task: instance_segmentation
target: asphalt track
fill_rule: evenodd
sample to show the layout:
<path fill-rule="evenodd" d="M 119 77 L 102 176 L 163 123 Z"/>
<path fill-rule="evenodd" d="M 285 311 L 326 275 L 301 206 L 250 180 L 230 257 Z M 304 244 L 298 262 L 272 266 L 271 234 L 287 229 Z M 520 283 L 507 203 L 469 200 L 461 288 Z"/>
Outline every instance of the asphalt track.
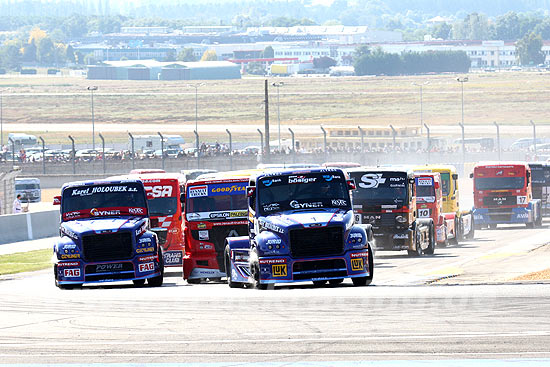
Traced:
<path fill-rule="evenodd" d="M 404 252 L 377 251 L 375 258 L 375 280 L 373 286 L 356 288 L 348 280 L 340 286 L 316 288 L 309 284 L 278 286 L 271 290 L 230 289 L 224 284 L 189 285 L 182 280 L 180 273 L 173 269 L 162 288 L 135 288 L 125 282 L 101 286 L 91 285 L 75 290 L 60 290 L 54 287 L 52 270 L 0 277 L 0 364 L 18 365 L 33 364 L 37 365 L 70 363 L 85 366 L 95 363 L 122 366 L 154 365 L 247 366 L 441 366 L 533 366 L 550 365 L 550 281 L 520 282 L 514 279 L 521 274 L 550 268 L 550 248 L 546 226 L 538 229 L 511 226 L 477 232 L 477 240 L 445 248 L 437 248 L 434 256 L 411 258 Z M 41 246 L 49 246 L 48 240 L 38 241 Z"/>

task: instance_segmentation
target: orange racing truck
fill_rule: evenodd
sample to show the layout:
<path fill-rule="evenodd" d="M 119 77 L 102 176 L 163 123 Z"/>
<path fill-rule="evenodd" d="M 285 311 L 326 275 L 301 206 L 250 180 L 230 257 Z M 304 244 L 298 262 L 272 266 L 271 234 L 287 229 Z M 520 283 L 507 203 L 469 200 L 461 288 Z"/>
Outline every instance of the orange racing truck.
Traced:
<path fill-rule="evenodd" d="M 183 266 L 184 245 L 183 228 L 183 208 L 182 203 L 185 186 L 185 180 L 184 176 L 178 173 L 165 173 L 154 171 L 138 171 L 136 170 L 125 178 L 138 179 L 142 181 L 146 191 L 149 210 L 150 224 L 157 234 L 160 244 L 163 249 L 164 263 L 167 267 Z"/>
<path fill-rule="evenodd" d="M 184 221 L 184 235 L 186 251 L 183 264 L 183 277 L 190 283 L 199 283 L 203 280 L 219 281 L 226 276 L 225 264 L 223 260 L 225 241 L 226 237 L 247 235 L 248 231 L 248 218 L 246 188 L 249 181 L 249 175 L 208 175 L 203 179 L 199 178 L 186 182 Z"/>
<path fill-rule="evenodd" d="M 475 165 L 473 173 L 469 176 L 473 178 L 474 200 L 474 218 L 477 228 L 485 227 L 496 228 L 498 224 L 509 224 L 524 223 L 530 228 L 542 225 L 541 199 L 533 199 L 531 171 L 527 163 L 523 162 L 486 162 Z"/>

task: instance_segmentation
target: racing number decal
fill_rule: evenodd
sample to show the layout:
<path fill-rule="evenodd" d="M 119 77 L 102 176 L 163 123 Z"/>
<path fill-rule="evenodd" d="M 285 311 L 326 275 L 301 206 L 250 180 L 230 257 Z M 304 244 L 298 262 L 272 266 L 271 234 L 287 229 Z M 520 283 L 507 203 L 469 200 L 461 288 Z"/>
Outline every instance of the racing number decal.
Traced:
<path fill-rule="evenodd" d="M 285 264 L 273 264 L 272 267 L 272 271 L 273 277 L 286 277 L 287 275 L 287 265 Z"/>
<path fill-rule="evenodd" d="M 519 205 L 523 204 L 527 204 L 527 197 L 525 196 L 517 196 L 517 204 Z"/>
<path fill-rule="evenodd" d="M 353 258 L 352 260 L 351 258 L 351 263 L 352 271 L 360 271 L 364 270 L 364 263 L 363 258 Z"/>
<path fill-rule="evenodd" d="M 430 217 L 430 209 L 420 209 L 419 208 L 418 213 L 419 218 L 425 218 Z"/>
<path fill-rule="evenodd" d="M 360 224 L 362 223 L 361 216 L 363 215 L 359 214 L 354 214 L 355 219 L 355 223 Z"/>

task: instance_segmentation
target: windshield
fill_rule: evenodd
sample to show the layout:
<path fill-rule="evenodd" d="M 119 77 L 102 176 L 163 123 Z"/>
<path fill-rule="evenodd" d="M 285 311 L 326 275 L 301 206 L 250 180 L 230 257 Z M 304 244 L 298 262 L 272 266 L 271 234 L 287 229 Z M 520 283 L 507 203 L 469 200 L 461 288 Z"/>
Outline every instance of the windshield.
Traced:
<path fill-rule="evenodd" d="M 27 190 L 40 189 L 40 188 L 39 184 L 16 184 L 15 187 L 16 190 Z"/>
<path fill-rule="evenodd" d="M 417 177 L 416 179 L 415 177 L 416 189 L 416 196 L 419 197 L 434 197 L 435 195 L 435 189 L 433 185 L 433 179 L 430 177 Z"/>
<path fill-rule="evenodd" d="M 535 184 L 545 184 L 550 183 L 550 167 L 536 166 L 532 166 L 531 168 L 532 178 L 532 182 Z"/>
<path fill-rule="evenodd" d="M 178 207 L 177 206 L 177 201 L 178 201 L 176 197 L 159 197 L 161 198 L 148 199 L 149 213 L 152 216 L 165 216 L 174 215 L 177 211 Z"/>
<path fill-rule="evenodd" d="M 322 208 L 338 208 L 347 209 L 351 208 L 349 194 L 346 181 L 341 171 L 328 171 L 326 172 L 303 173 L 292 175 L 270 176 L 261 178 L 258 183 L 258 187 L 257 191 L 260 215 L 264 216 L 282 211 L 299 209 Z"/>
<path fill-rule="evenodd" d="M 450 174 L 448 173 L 440 173 L 441 177 L 441 185 L 442 193 L 444 196 L 448 196 L 450 192 L 451 186 L 450 178 Z"/>
<path fill-rule="evenodd" d="M 233 182 L 229 183 L 218 183 L 212 184 L 192 185 L 187 187 L 186 204 L 187 220 L 222 219 L 227 219 L 246 218 L 248 213 L 247 210 L 247 203 L 246 188 L 249 182 Z"/>
<path fill-rule="evenodd" d="M 62 207 L 63 219 L 76 219 L 85 217 L 98 216 L 139 215 L 147 215 L 147 204 L 142 184 L 131 182 L 127 183 L 103 184 L 90 186 L 72 187 L 63 190 L 62 197 Z"/>
<path fill-rule="evenodd" d="M 479 177 L 475 179 L 475 186 L 477 190 L 487 190 L 510 189 L 520 189 L 524 187 L 525 180 L 524 177 Z"/>
<path fill-rule="evenodd" d="M 378 205 L 388 203 L 403 206 L 407 201 L 407 172 L 354 172 L 349 175 L 355 180 L 357 188 L 353 192 L 354 202 L 361 203 Z"/>

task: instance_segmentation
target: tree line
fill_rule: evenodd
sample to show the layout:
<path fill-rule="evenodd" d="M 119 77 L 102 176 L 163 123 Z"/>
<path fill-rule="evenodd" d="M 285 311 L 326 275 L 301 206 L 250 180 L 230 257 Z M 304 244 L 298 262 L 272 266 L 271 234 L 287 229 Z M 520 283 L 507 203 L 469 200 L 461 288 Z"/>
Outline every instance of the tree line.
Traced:
<path fill-rule="evenodd" d="M 471 61 L 465 52 L 461 51 L 438 51 L 416 52 L 405 52 L 400 54 L 384 52 L 380 47 L 371 50 L 368 46 L 359 46 L 356 50 L 354 56 L 354 67 L 356 75 L 399 75 L 448 72 L 467 73 L 470 67 Z"/>

